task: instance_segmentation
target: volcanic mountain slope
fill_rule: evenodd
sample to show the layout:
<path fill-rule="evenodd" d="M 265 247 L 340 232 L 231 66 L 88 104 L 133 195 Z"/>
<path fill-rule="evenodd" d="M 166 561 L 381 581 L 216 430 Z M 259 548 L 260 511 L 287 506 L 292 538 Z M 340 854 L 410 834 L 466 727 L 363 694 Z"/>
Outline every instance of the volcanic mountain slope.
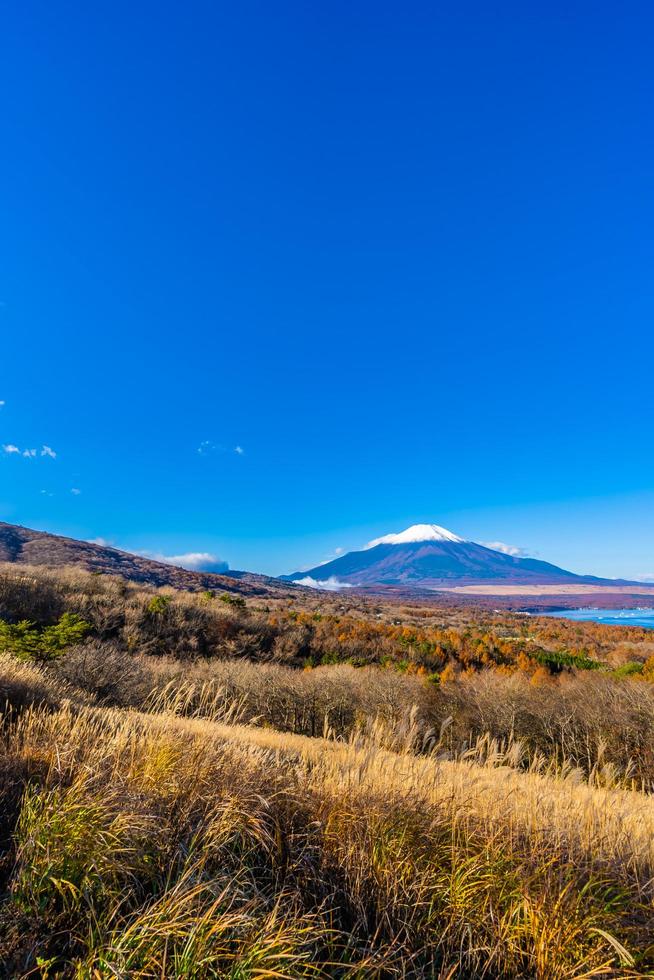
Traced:
<path fill-rule="evenodd" d="M 314 568 L 285 577 L 292 581 L 311 584 L 310 580 L 364 586 L 381 585 L 423 588 L 435 588 L 454 585 L 487 584 L 521 585 L 530 584 L 576 584 L 617 585 L 616 581 L 577 575 L 547 562 L 529 558 L 519 558 L 464 539 L 437 525 L 413 525 L 399 534 L 390 534 L 372 541 L 364 550 L 352 552 Z"/>
<path fill-rule="evenodd" d="M 190 590 L 211 589 L 248 595 L 276 595 L 288 592 L 288 588 L 275 579 L 245 572 L 231 571 L 225 574 L 192 571 L 125 552 L 115 548 L 61 536 L 0 522 L 0 562 L 56 567 L 77 566 L 96 573 L 118 575 L 129 580 L 157 587 L 164 586 Z"/>

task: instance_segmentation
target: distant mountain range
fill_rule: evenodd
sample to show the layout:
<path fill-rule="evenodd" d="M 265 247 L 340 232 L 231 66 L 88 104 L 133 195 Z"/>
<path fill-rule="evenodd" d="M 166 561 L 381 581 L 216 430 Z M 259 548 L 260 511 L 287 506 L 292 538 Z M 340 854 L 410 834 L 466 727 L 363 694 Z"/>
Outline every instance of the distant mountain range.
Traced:
<path fill-rule="evenodd" d="M 424 589 L 471 585 L 553 585 L 607 585 L 634 584 L 588 576 L 581 576 L 544 561 L 514 556 L 462 538 L 435 524 L 418 524 L 396 534 L 390 534 L 372 541 L 365 549 L 348 553 L 324 564 L 284 577 L 288 581 L 309 585 L 354 586 L 373 586 L 377 585 Z"/>
<path fill-rule="evenodd" d="M 119 575 L 126 579 L 156 587 L 165 586 L 188 590 L 211 589 L 248 595 L 274 595 L 287 591 L 278 579 L 244 572 L 232 571 L 222 574 L 189 570 L 122 551 L 112 547 L 56 535 L 6 523 L 0 522 L 0 562 L 57 567 L 66 566 L 77 566 L 96 573 Z"/>
<path fill-rule="evenodd" d="M 632 586 L 638 583 L 578 575 L 547 562 L 531 558 L 520 558 L 462 538 L 435 524 L 415 525 L 400 533 L 386 535 L 371 542 L 362 550 L 352 552 L 310 569 L 278 578 L 232 570 L 221 573 L 190 570 L 100 544 L 70 538 L 0 522 L 0 562 L 57 567 L 76 566 L 96 573 L 117 575 L 134 582 L 156 587 L 164 586 L 192 590 L 209 589 L 254 596 L 284 596 L 297 585 L 336 589 L 354 587 L 374 592 L 406 593 L 472 586 Z"/>

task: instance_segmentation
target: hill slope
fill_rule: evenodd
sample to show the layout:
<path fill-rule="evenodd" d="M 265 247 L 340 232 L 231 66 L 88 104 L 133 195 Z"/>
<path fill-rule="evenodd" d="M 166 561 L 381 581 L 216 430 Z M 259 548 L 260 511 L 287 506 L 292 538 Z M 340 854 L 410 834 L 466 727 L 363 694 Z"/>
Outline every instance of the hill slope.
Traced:
<path fill-rule="evenodd" d="M 56 567 L 77 566 L 96 573 L 119 575 L 129 580 L 157 587 L 170 586 L 180 589 L 213 589 L 239 593 L 245 595 L 269 595 L 288 591 L 278 580 L 261 575 L 235 571 L 224 574 L 192 571 L 125 552 L 115 548 L 61 536 L 0 522 L 0 562 Z"/>
<path fill-rule="evenodd" d="M 544 561 L 531 558 L 519 558 L 461 538 L 436 525 L 415 525 L 402 532 L 385 536 L 374 541 L 365 549 L 349 553 L 317 567 L 285 577 L 294 582 L 309 578 L 322 583 L 331 579 L 353 585 L 386 585 L 423 588 L 473 584 L 619 584 L 614 581 L 579 575 Z"/>

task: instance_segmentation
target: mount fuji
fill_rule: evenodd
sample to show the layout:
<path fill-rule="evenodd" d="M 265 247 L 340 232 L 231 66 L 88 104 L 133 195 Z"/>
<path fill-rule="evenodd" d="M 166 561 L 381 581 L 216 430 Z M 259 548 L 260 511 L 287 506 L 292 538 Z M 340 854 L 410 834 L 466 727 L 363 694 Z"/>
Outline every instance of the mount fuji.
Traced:
<path fill-rule="evenodd" d="M 518 557 L 463 538 L 436 524 L 416 524 L 398 533 L 391 533 L 373 540 L 361 550 L 351 552 L 313 568 L 282 577 L 300 584 L 333 583 L 337 586 L 372 586 L 376 585 L 422 588 L 437 588 L 467 585 L 548 585 L 552 584 L 617 585 L 617 581 L 575 574 L 550 563 L 532 558 Z"/>

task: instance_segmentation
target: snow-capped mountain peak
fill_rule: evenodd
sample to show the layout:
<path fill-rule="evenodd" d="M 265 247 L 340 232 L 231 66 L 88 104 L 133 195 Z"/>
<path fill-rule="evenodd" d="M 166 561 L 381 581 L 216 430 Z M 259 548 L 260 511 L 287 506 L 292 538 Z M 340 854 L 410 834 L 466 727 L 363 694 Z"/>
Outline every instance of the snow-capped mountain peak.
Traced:
<path fill-rule="evenodd" d="M 356 587 L 369 588 L 374 587 L 429 590 L 481 584 L 486 585 L 544 584 L 569 585 L 576 583 L 604 584 L 604 580 L 580 576 L 552 564 L 533 558 L 525 558 L 496 549 L 499 542 L 494 542 L 494 549 L 462 538 L 440 526 L 432 524 L 416 524 L 398 533 L 387 534 L 372 541 L 363 549 L 342 554 L 323 565 L 287 576 L 289 580 L 317 587 Z"/>
<path fill-rule="evenodd" d="M 372 540 L 365 546 L 366 550 L 382 544 L 393 544 L 398 545 L 410 543 L 427 542 L 429 541 L 463 543 L 464 539 L 456 535 L 450 531 L 436 524 L 416 524 L 398 533 L 392 533 Z"/>

